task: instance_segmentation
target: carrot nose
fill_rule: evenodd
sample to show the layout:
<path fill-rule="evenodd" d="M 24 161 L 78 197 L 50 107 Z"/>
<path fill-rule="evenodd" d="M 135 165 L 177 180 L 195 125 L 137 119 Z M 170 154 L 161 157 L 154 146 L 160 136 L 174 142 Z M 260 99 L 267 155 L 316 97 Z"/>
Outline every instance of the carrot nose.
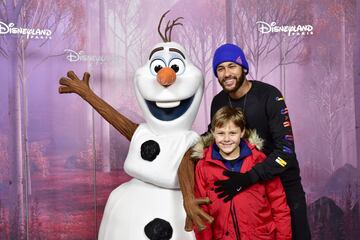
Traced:
<path fill-rule="evenodd" d="M 172 68 L 168 67 L 163 67 L 157 74 L 157 79 L 160 84 L 165 87 L 167 87 L 171 85 L 175 82 L 176 78 L 176 74 L 174 70 Z"/>

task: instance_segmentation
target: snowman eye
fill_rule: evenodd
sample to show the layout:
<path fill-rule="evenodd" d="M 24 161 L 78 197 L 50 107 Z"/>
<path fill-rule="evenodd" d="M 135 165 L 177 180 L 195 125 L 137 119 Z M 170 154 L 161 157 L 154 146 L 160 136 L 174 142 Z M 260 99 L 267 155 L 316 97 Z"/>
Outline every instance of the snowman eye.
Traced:
<path fill-rule="evenodd" d="M 181 59 L 177 58 L 170 60 L 169 67 L 170 67 L 175 71 L 177 75 L 179 75 L 183 73 L 185 69 L 185 65 L 183 61 Z"/>
<path fill-rule="evenodd" d="M 150 70 L 153 75 L 157 75 L 157 74 L 162 68 L 166 66 L 165 62 L 163 60 L 159 59 L 154 59 L 150 64 Z"/>

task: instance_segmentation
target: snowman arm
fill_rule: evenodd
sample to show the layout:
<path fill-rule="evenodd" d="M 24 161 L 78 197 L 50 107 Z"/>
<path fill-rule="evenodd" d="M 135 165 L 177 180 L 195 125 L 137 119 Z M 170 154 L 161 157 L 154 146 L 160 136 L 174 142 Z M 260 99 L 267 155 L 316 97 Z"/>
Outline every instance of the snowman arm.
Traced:
<path fill-rule="evenodd" d="M 90 74 L 85 72 L 83 78 L 81 81 L 73 71 L 69 71 L 66 77 L 61 78 L 59 82 L 60 83 L 59 92 L 60 94 L 67 93 L 76 93 L 86 101 L 107 121 L 117 130 L 125 137 L 130 141 L 138 125 L 117 111 L 111 106 L 93 92 L 89 85 Z"/>
<path fill-rule="evenodd" d="M 210 204 L 210 198 L 203 198 L 199 199 L 195 198 L 194 191 L 194 185 L 195 162 L 191 158 L 192 149 L 189 149 L 185 154 L 180 164 L 178 171 L 178 176 L 180 188 L 183 196 L 183 205 L 187 215 L 185 225 L 185 231 L 192 231 L 195 224 L 200 231 L 206 228 L 205 222 L 212 223 L 214 219 L 201 208 L 200 205 L 205 204 Z"/>
<path fill-rule="evenodd" d="M 93 92 L 91 91 L 82 98 L 89 103 L 98 113 L 118 131 L 125 137 L 130 141 L 134 133 L 138 126 L 139 125 L 135 123 L 117 111 L 110 105 L 98 96 Z"/>

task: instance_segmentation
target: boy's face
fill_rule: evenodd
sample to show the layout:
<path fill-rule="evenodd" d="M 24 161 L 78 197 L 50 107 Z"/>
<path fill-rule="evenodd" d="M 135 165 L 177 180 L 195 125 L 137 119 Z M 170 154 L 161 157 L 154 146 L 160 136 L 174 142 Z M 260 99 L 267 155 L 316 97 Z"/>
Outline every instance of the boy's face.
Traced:
<path fill-rule="evenodd" d="M 225 159 L 229 160 L 233 160 L 240 156 L 240 148 L 239 146 L 241 137 L 242 137 L 244 132 L 240 129 L 241 128 L 237 126 L 232 122 L 230 121 L 226 123 L 221 127 L 215 127 L 213 134 L 215 141 L 216 145 L 220 148 L 220 153 Z"/>

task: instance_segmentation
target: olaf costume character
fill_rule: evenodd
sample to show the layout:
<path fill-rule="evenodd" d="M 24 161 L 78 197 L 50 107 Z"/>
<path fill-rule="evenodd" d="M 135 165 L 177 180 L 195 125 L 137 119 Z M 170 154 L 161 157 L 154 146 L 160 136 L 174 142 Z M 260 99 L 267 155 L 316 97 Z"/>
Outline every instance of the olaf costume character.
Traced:
<path fill-rule="evenodd" d="M 153 53 L 146 65 L 137 70 L 134 81 L 136 96 L 147 123 L 140 124 L 133 135 L 124 167 L 125 171 L 135 179 L 123 184 L 113 191 L 108 199 L 100 229 L 99 239 L 147 239 L 143 231 L 145 225 L 157 218 L 167 220 L 174 230 L 172 239 L 193 239 L 193 234 L 183 231 L 185 215 L 182 204 L 182 197 L 179 187 L 177 176 L 178 167 L 185 152 L 196 142 L 198 135 L 190 130 L 197 113 L 203 91 L 203 82 L 201 72 L 187 60 L 184 49 L 178 44 L 173 42 L 157 44 L 153 49 Z M 142 149 L 147 148 L 146 144 L 151 149 L 156 149 L 153 154 L 142 153 Z"/>
<path fill-rule="evenodd" d="M 130 240 L 169 239 L 180 240 L 195 239 L 194 233 L 184 231 L 185 213 L 177 176 L 177 171 L 181 160 L 186 151 L 198 140 L 198 134 L 190 130 L 198 111 L 203 92 L 203 77 L 199 69 L 190 62 L 187 54 L 181 45 L 170 40 L 171 36 L 163 36 L 159 31 L 164 41 L 154 46 L 145 65 L 137 70 L 134 79 L 134 85 L 137 100 L 142 110 L 146 122 L 139 125 L 129 120 L 92 92 L 89 86 L 89 74 L 85 73 L 82 81 L 74 73 L 69 71 L 67 77 L 60 79 L 59 93 L 77 93 L 89 103 L 111 124 L 121 133 L 131 141 L 127 157 L 124 166 L 125 172 L 134 178 L 123 184 L 113 190 L 108 199 L 99 231 L 99 240 Z M 178 18 L 173 23 L 172 27 L 176 25 Z"/>

